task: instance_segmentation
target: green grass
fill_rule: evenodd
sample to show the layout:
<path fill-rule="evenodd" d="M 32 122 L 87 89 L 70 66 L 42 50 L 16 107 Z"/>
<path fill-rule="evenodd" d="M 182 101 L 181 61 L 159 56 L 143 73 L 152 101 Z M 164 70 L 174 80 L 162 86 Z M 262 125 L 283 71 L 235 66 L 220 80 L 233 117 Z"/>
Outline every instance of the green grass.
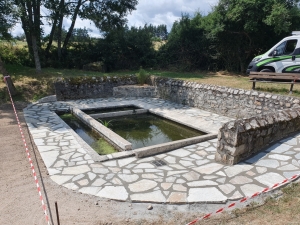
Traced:
<path fill-rule="evenodd" d="M 138 74 L 140 71 L 117 71 L 109 73 L 96 72 L 92 71 L 86 71 L 74 69 L 66 69 L 42 68 L 42 74 L 37 75 L 34 68 L 17 65 L 6 65 L 7 70 L 11 76 L 14 83 L 20 94 L 16 98 L 20 101 L 25 101 L 30 102 L 35 101 L 42 97 L 55 94 L 53 83 L 59 77 L 67 78 L 72 77 L 96 77 L 107 76 L 111 77 L 134 74 Z M 221 71 L 216 73 L 204 71 L 186 72 L 180 72 L 164 71 L 145 69 L 146 75 L 153 75 L 178 79 L 181 79 L 194 82 L 208 84 L 224 86 L 248 90 L 251 90 L 252 84 L 249 80 L 248 76 Z M 267 92 L 284 95 L 289 95 L 289 91 L 290 85 L 286 84 L 268 83 L 257 83 L 256 88 L 259 91 Z M 4 89 L 5 85 L 2 79 L 0 79 L 0 102 L 4 102 L 7 100 Z M 289 96 L 300 97 L 300 85 L 294 85 L 293 94 Z"/>

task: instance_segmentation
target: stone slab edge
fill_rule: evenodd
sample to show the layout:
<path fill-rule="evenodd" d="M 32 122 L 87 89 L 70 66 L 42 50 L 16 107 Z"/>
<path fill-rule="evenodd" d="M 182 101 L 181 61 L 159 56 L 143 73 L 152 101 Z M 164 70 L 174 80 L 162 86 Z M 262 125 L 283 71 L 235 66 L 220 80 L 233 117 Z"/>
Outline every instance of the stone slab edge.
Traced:
<path fill-rule="evenodd" d="M 206 134 L 208 135 L 199 136 L 182 140 L 175 141 L 147 147 L 141 148 L 134 150 L 135 154 L 136 157 L 139 158 L 145 157 L 153 155 L 162 153 L 173 150 L 190 145 L 191 145 L 209 140 L 213 139 L 217 137 L 217 134 Z"/>
<path fill-rule="evenodd" d="M 149 111 L 145 109 L 138 109 L 136 110 L 129 110 L 118 112 L 103 113 L 91 114 L 88 115 L 95 119 L 101 118 L 114 117 L 124 116 L 131 115 L 147 113 Z"/>
<path fill-rule="evenodd" d="M 132 148 L 132 144 L 112 131 L 100 123 L 90 116 L 86 114 L 79 109 L 74 107 L 72 110 L 73 114 L 77 117 L 83 122 L 96 131 L 102 136 L 119 149 L 123 151 L 131 150 Z"/>

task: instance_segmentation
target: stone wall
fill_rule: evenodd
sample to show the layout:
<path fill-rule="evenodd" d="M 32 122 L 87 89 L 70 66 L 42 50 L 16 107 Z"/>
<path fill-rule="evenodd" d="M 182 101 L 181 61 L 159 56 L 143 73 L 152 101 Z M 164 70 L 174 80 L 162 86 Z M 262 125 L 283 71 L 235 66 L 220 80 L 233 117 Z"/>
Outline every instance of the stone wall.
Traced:
<path fill-rule="evenodd" d="M 134 75 L 128 75 L 130 76 L 110 77 L 97 77 L 65 78 L 63 79 L 61 78 L 54 83 L 56 95 L 58 101 L 63 100 L 70 100 L 81 99 L 96 98 L 109 97 L 113 96 L 113 88 L 118 86 L 129 85 L 137 84 L 137 77 Z"/>
<path fill-rule="evenodd" d="M 222 115 L 234 118 L 248 118 L 252 116 L 262 115 L 284 109 L 290 108 L 299 107 L 300 100 L 296 98 L 285 96 L 271 94 L 262 92 L 231 88 L 220 86 L 204 84 L 180 80 L 159 77 L 151 76 L 149 83 L 157 88 L 157 97 L 193 107 L 199 108 L 205 110 Z"/>
<path fill-rule="evenodd" d="M 233 165 L 268 146 L 271 142 L 277 141 L 295 132 L 300 130 L 300 108 L 295 109 L 287 109 L 280 111 L 246 119 L 241 119 L 227 123 L 219 130 L 217 151 L 215 156 L 215 160 L 226 164 Z"/>
<path fill-rule="evenodd" d="M 156 97 L 157 93 L 156 92 L 156 88 L 152 86 L 136 86 L 129 85 L 125 86 L 121 86 L 115 87 L 113 89 L 113 96 L 116 97 Z"/>

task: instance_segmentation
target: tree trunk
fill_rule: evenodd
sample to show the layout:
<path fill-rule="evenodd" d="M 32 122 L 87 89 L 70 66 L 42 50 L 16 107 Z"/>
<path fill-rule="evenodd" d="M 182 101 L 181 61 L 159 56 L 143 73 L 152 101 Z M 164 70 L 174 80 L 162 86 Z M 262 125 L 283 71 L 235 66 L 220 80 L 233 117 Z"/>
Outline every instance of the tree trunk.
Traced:
<path fill-rule="evenodd" d="M 74 13 L 72 17 L 72 22 L 65 39 L 64 42 L 62 50 L 64 54 L 66 52 L 67 46 L 69 42 L 69 38 L 70 39 L 74 28 L 78 13 L 82 3 L 82 0 L 79 0 L 77 5 L 74 11 Z"/>
<path fill-rule="evenodd" d="M 32 45 L 34 56 L 35 63 L 36 69 L 36 71 L 39 75 L 41 72 L 41 67 L 40 60 L 39 56 L 37 42 L 36 43 L 36 38 L 33 34 L 32 37 Z"/>
<path fill-rule="evenodd" d="M 65 4 L 64 0 L 61 0 L 59 7 L 58 20 L 58 29 L 57 34 L 58 38 L 57 43 L 57 50 L 59 62 L 61 59 L 61 52 L 62 36 L 62 29 L 64 13 L 64 2 Z"/>
<path fill-rule="evenodd" d="M 16 95 L 17 93 L 17 91 L 9 75 L 4 66 L 4 64 L 1 59 L 1 56 L 0 59 L 0 71 L 3 75 L 3 78 L 6 77 L 6 82 L 12 96 Z"/>

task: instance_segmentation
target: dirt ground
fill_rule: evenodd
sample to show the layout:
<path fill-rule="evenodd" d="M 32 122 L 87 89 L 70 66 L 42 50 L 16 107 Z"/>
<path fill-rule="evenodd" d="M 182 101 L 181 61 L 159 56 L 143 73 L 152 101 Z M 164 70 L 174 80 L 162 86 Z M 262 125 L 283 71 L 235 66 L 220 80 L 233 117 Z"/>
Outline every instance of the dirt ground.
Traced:
<path fill-rule="evenodd" d="M 40 186 L 42 186 L 43 197 L 50 215 L 50 224 L 57 225 L 57 221 L 55 209 L 55 200 L 58 204 L 60 221 L 60 225 L 69 225 L 73 224 L 84 225 L 102 225 L 125 224 L 132 225 L 171 224 L 186 224 L 196 218 L 219 209 L 223 205 L 210 205 L 200 204 L 180 205 L 152 204 L 153 210 L 148 210 L 149 203 L 139 203 L 121 202 L 113 201 L 79 193 L 60 186 L 53 182 L 49 177 L 39 154 L 32 143 L 23 117 L 22 110 L 26 104 L 16 103 L 17 110 L 30 152 L 39 181 Z M 4 104 L 0 106 L 0 220 L 0 225 L 40 225 L 47 224 L 44 215 L 36 186 L 31 172 L 30 165 L 26 156 L 25 150 L 12 108 L 11 104 Z M 283 201 L 285 205 L 282 209 L 277 207 L 281 205 L 275 200 L 270 203 L 268 207 L 265 206 L 247 207 L 238 213 L 234 212 L 196 223 L 208 225 L 223 224 L 300 224 L 299 190 L 297 188 L 296 192 L 291 193 L 292 199 Z M 293 201 L 295 197 L 297 201 Z"/>

